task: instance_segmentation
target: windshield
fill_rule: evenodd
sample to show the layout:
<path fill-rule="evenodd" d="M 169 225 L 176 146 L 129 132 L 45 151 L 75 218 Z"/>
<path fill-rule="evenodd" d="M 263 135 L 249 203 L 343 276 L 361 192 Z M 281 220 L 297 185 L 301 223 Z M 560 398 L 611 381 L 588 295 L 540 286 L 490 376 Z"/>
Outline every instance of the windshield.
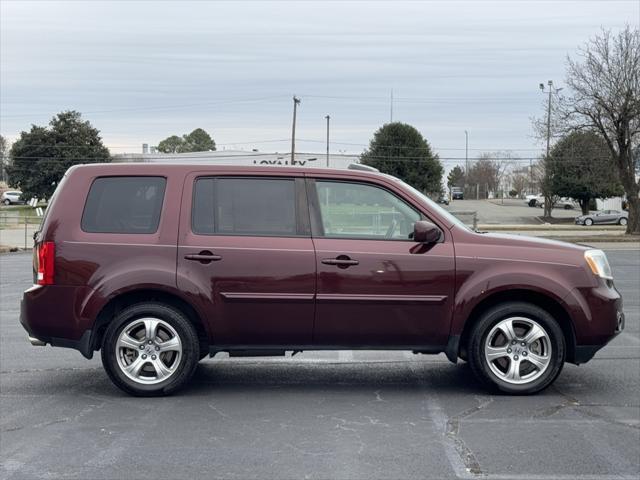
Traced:
<path fill-rule="evenodd" d="M 388 175 L 388 177 L 401 184 L 412 192 L 416 195 L 428 205 L 431 210 L 436 210 L 438 214 L 446 219 L 451 224 L 457 225 L 466 229 L 472 231 L 472 229 L 451 213 L 443 208 L 426 195 L 405 182 L 401 180 L 396 177 Z"/>

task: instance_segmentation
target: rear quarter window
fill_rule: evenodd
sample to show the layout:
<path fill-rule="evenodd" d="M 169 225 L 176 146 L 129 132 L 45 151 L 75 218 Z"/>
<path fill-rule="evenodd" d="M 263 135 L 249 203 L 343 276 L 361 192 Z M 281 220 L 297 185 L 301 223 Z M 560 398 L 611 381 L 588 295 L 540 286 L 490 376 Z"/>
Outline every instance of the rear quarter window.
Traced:
<path fill-rule="evenodd" d="M 165 177 L 149 176 L 119 176 L 117 177 L 102 177 L 95 179 L 91 186 L 84 208 L 81 225 L 83 231 L 93 233 L 149 234 L 157 231 L 160 219 L 166 184 Z"/>

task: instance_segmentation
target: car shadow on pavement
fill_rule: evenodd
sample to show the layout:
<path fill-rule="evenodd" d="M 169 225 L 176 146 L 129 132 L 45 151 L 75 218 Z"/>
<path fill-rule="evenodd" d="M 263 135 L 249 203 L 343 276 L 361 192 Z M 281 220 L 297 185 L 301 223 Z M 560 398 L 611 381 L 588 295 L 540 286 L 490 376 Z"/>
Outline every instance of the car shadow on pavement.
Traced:
<path fill-rule="evenodd" d="M 289 361 L 265 362 L 257 361 L 229 361 L 216 363 L 210 360 L 199 364 L 191 383 L 181 394 L 188 395 L 206 393 L 204 392 L 237 391 L 241 390 L 251 393 L 276 388 L 286 388 L 290 391 L 328 390 L 345 391 L 391 388 L 397 391 L 423 389 L 438 391 L 442 393 L 483 394 L 488 393 L 474 376 L 468 364 L 462 362 L 455 365 L 443 362 L 420 362 L 414 361 L 317 363 Z"/>

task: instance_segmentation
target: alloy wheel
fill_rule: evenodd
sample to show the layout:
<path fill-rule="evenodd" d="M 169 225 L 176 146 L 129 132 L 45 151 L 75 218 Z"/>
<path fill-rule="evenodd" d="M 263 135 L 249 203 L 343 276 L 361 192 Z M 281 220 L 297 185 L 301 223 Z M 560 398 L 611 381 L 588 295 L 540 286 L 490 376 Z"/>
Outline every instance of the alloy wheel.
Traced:
<path fill-rule="evenodd" d="M 177 371 L 183 353 L 181 340 L 177 332 L 170 324 L 163 320 L 151 317 L 146 317 L 134 320 L 126 325 L 118 336 L 116 344 L 116 351 L 117 363 L 122 372 L 129 378 L 135 382 L 147 385 L 152 385 L 165 381 Z"/>
<path fill-rule="evenodd" d="M 541 377 L 550 365 L 552 352 L 550 337 L 544 328 L 536 321 L 525 317 L 510 317 L 499 322 L 492 328 L 486 338 L 484 346 L 484 359 L 494 375 L 503 381 L 511 384 L 520 385 L 532 382 Z"/>

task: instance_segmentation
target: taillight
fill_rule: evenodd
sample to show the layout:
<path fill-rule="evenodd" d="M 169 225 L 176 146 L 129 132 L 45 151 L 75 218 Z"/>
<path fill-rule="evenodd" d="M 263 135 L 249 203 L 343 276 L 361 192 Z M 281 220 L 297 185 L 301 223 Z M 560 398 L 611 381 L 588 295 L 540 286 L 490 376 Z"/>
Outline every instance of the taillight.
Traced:
<path fill-rule="evenodd" d="M 52 285 L 54 282 L 54 276 L 55 242 L 43 242 L 38 247 L 38 259 L 37 282 L 38 285 Z"/>

